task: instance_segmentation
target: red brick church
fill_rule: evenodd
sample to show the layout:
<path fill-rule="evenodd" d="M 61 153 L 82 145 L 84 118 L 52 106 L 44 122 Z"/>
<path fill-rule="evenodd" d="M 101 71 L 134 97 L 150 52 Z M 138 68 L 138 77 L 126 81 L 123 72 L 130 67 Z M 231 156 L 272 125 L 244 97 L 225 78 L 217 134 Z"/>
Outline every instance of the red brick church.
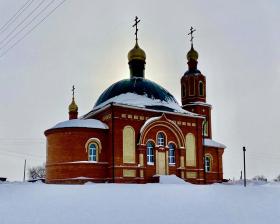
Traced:
<path fill-rule="evenodd" d="M 138 45 L 137 30 L 138 21 L 136 18 L 136 43 L 133 49 L 128 52 L 128 60 L 130 77 L 114 83 L 101 94 L 92 110 L 83 116 L 78 117 L 78 107 L 74 100 L 74 88 L 72 102 L 69 107 L 69 120 L 60 123 L 45 131 L 47 139 L 46 183 L 83 183 L 87 181 L 98 182 L 131 183 L 143 183 L 156 182 L 159 175 L 169 175 L 174 174 L 188 182 L 200 184 L 219 182 L 223 181 L 223 168 L 222 157 L 225 146 L 212 139 L 211 122 L 211 112 L 212 106 L 206 102 L 206 77 L 197 69 L 198 59 L 198 52 L 194 49 L 192 41 L 193 28 L 191 31 L 191 48 L 187 54 L 188 68 L 181 78 L 181 106 L 169 92 L 158 84 L 145 78 L 146 54 Z"/>

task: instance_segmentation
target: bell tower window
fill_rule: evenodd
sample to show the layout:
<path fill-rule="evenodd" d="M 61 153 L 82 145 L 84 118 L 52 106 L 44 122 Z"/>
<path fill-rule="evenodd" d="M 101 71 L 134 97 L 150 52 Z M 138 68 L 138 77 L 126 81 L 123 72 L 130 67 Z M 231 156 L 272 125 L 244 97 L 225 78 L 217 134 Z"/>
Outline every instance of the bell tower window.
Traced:
<path fill-rule="evenodd" d="M 202 81 L 200 81 L 199 84 L 199 96 L 204 96 L 204 85 Z"/>
<path fill-rule="evenodd" d="M 185 97 L 186 95 L 186 87 L 184 83 L 182 86 L 182 97 Z"/>
<path fill-rule="evenodd" d="M 194 96 L 195 92 L 195 81 L 194 77 L 190 77 L 189 80 L 189 94 L 190 96 Z"/>
<path fill-rule="evenodd" d="M 208 121 L 204 120 L 206 121 L 203 121 L 202 125 L 204 126 L 202 126 L 203 136 L 208 136 Z"/>

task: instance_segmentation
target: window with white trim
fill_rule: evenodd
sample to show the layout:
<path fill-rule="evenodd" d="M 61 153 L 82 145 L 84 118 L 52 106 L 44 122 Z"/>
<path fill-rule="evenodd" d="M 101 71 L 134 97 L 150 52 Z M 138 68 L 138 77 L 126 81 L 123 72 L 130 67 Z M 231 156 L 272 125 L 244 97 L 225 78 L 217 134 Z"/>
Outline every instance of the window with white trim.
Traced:
<path fill-rule="evenodd" d="M 169 147 L 168 160 L 169 164 L 175 164 L 175 145 L 171 143 L 168 145 Z"/>
<path fill-rule="evenodd" d="M 94 143 L 90 143 L 88 147 L 88 160 L 91 161 L 97 161 L 97 152 L 98 148 L 96 144 Z"/>
<path fill-rule="evenodd" d="M 205 156 L 205 172 L 210 172 L 211 170 L 211 158 L 208 154 L 208 156 Z"/>
<path fill-rule="evenodd" d="M 165 144 L 165 137 L 163 133 L 161 131 L 159 134 L 158 132 L 157 139 L 157 145 L 159 146 L 163 146 L 164 148 Z"/>
<path fill-rule="evenodd" d="M 148 142 L 147 145 L 147 163 L 149 164 L 153 164 L 154 162 L 154 146 L 152 142 Z"/>

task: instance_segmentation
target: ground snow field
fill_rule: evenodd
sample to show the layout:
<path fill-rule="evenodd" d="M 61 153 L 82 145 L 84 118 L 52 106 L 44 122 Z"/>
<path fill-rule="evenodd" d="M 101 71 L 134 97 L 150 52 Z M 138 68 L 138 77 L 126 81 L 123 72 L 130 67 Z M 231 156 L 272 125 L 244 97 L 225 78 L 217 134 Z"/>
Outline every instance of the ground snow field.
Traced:
<path fill-rule="evenodd" d="M 172 224 L 184 224 L 188 223 L 193 224 L 221 224 L 238 224 L 242 223 L 247 224 L 261 224 L 280 223 L 280 184 L 273 183 L 261 184 L 249 183 L 245 189 L 241 184 L 230 185 L 218 184 L 204 186 L 185 183 L 173 176 L 169 177 L 161 177 L 161 184 L 96 184 L 74 185 L 50 185 L 39 183 L 4 183 L 0 184 L 0 224 L 14 224 L 18 223 L 23 224 L 77 224 L 96 223 L 101 224 L 105 223 L 124 224 L 128 223 L 137 224 L 149 223 Z"/>

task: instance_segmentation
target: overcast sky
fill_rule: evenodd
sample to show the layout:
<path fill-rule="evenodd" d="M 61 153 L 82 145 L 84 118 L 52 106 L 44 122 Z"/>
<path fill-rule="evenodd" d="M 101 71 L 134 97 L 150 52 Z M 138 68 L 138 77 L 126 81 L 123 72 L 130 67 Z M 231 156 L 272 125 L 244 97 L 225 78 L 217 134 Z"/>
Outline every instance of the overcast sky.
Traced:
<path fill-rule="evenodd" d="M 79 107 L 79 116 L 91 110 L 100 94 L 111 84 L 121 79 L 130 77 L 127 62 L 127 54 L 134 44 L 133 18 L 137 15 L 141 20 L 139 27 L 139 44 L 147 54 L 146 77 L 168 89 L 180 103 L 180 78 L 187 69 L 186 54 L 190 47 L 189 39 L 186 35 L 191 25 L 196 28 L 194 47 L 199 52 L 198 67 L 207 79 L 207 102 L 213 105 L 212 116 L 213 139 L 227 145 L 223 158 L 225 178 L 239 178 L 242 167 L 242 146 L 247 146 L 247 170 L 249 178 L 261 173 L 271 179 L 280 174 L 279 120 L 280 108 L 279 102 L 280 90 L 280 28 L 279 1 L 221 1 L 151 0 L 98 1 L 92 0 L 67 0 L 42 23 L 14 47 L 9 49 L 63 0 L 46 0 L 39 6 L 41 0 L 34 0 L 28 8 L 8 27 L 2 27 L 28 0 L 0 1 L 0 55 L 4 55 L 0 59 L 0 175 L 13 180 L 21 180 L 23 175 L 23 164 L 26 157 L 28 167 L 44 163 L 45 157 L 45 140 L 44 131 L 59 122 L 68 119 L 68 106 L 71 101 L 71 85 L 76 84 L 76 101 Z M 30 24 L 30 20 L 49 4 L 49 8 Z M 25 17 L 33 11 L 35 12 L 24 21 Z"/>

